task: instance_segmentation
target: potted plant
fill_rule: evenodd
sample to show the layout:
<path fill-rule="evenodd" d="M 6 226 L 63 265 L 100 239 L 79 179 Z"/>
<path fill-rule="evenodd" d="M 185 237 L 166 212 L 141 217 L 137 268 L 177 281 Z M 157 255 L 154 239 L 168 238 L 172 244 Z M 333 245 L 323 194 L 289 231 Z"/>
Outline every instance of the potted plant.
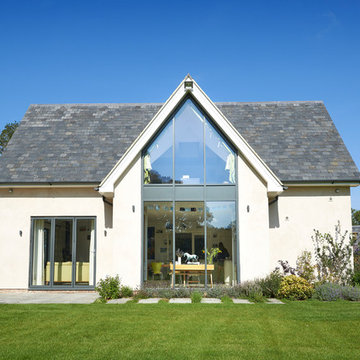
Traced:
<path fill-rule="evenodd" d="M 179 264 L 181 264 L 181 259 L 184 254 L 184 253 L 181 249 L 177 249 L 175 255 L 176 253 L 176 255 L 178 258 L 177 264 L 181 265 Z"/>
<path fill-rule="evenodd" d="M 218 254 L 222 252 L 218 247 L 214 247 L 210 249 L 210 251 L 207 250 L 206 255 L 207 253 L 207 263 L 209 264 L 213 264 L 215 258 Z M 205 253 L 205 250 L 203 250 L 203 253 Z"/>

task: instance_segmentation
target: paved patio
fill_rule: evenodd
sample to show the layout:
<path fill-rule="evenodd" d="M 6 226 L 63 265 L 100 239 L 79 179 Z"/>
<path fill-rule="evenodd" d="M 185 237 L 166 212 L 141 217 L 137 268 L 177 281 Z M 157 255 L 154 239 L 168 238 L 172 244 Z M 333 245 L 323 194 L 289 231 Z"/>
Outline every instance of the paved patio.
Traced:
<path fill-rule="evenodd" d="M 7 292 L 0 292 L 0 304 L 88 304 L 92 303 L 99 297 L 97 293 L 93 292 L 63 292 L 59 291 L 53 292 L 38 291 L 22 292 L 18 292 L 11 291 Z"/>

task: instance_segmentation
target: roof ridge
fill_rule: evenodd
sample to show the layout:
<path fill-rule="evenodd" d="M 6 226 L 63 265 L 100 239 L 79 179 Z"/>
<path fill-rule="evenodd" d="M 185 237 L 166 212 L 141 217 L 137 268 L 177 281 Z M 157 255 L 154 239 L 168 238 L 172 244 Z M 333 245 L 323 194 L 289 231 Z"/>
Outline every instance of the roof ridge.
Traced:
<path fill-rule="evenodd" d="M 67 107 L 76 106 L 160 106 L 165 103 L 159 103 L 155 102 L 153 103 L 60 103 L 38 104 L 30 104 L 30 106 L 63 106 Z M 258 104 L 292 104 L 315 103 L 319 103 L 323 104 L 324 102 L 321 100 L 306 100 L 302 101 L 260 101 L 246 102 L 235 101 L 227 102 L 214 102 L 215 104 L 220 105 L 235 105 Z"/>

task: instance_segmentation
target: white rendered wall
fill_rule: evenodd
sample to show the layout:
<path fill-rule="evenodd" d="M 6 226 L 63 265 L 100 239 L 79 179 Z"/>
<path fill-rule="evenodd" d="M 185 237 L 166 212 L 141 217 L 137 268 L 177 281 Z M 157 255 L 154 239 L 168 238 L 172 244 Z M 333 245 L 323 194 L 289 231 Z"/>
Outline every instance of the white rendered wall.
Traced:
<path fill-rule="evenodd" d="M 114 242 L 113 255 L 113 274 L 119 274 L 122 284 L 134 287 L 140 286 L 141 281 L 142 256 L 141 252 L 142 246 L 141 241 L 142 237 L 141 204 L 141 191 L 142 187 L 141 180 L 141 159 L 138 155 L 135 160 L 125 172 L 115 186 L 113 205 L 113 229 L 111 233 Z"/>
<path fill-rule="evenodd" d="M 258 175 L 240 155 L 238 158 L 238 192 L 239 230 L 240 271 L 240 281 L 252 280 L 259 277 L 265 276 L 269 271 L 269 222 L 268 207 L 267 186 Z M 249 207 L 249 212 L 246 208 Z"/>
<path fill-rule="evenodd" d="M 323 233 L 328 232 L 334 235 L 335 224 L 340 221 L 342 232 L 351 230 L 351 210 L 350 189 L 346 187 L 289 187 L 289 189 L 283 192 L 279 197 L 278 202 L 270 206 L 270 266 L 272 271 L 278 265 L 278 260 L 288 260 L 291 266 L 295 267 L 297 257 L 304 249 L 313 252 L 313 245 L 311 237 L 316 229 Z M 334 189 L 340 189 L 337 194 Z"/>
<path fill-rule="evenodd" d="M 104 205 L 101 197 L 97 192 L 92 189 L 78 188 L 62 188 L 22 189 L 14 188 L 12 193 L 9 193 L 8 189 L 0 189 L 0 288 L 5 289 L 28 289 L 30 250 L 30 236 L 31 216 L 96 216 L 97 220 L 96 257 L 97 265 L 108 266 L 108 263 L 103 261 L 112 254 L 111 245 L 103 236 L 104 232 Z M 20 236 L 20 231 L 22 231 L 22 236 Z"/>

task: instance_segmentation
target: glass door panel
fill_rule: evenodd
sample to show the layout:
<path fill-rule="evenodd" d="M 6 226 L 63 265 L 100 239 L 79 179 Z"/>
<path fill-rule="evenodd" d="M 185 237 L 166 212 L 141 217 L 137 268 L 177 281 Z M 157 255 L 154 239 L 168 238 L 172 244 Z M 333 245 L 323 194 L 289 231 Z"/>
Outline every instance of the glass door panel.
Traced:
<path fill-rule="evenodd" d="M 72 285 L 73 272 L 72 261 L 72 253 L 73 231 L 73 219 L 55 219 L 55 228 L 54 251 L 54 285 L 65 285 L 67 286 Z"/>
<path fill-rule="evenodd" d="M 204 286 L 205 277 L 204 276 L 204 247 L 200 245 L 204 243 L 204 202 L 176 202 L 175 207 L 175 231 L 176 267 L 176 273 L 175 286 Z"/>
<path fill-rule="evenodd" d="M 94 285 L 94 270 L 95 238 L 94 219 L 78 219 L 76 225 L 76 262 L 75 264 L 76 270 L 75 285 L 83 285 L 85 286 Z"/>
<path fill-rule="evenodd" d="M 171 271 L 171 265 L 173 261 L 173 208 L 171 202 L 144 202 L 144 255 L 143 274 L 145 285 L 149 287 L 170 287 L 172 278 Z"/>
<path fill-rule="evenodd" d="M 32 277 L 31 281 L 32 285 L 37 286 L 50 286 L 50 250 L 51 228 L 51 224 L 50 220 L 44 219 L 37 219 L 33 221 L 33 238 L 32 261 Z"/>
<path fill-rule="evenodd" d="M 235 202 L 229 201 L 215 201 L 213 202 L 208 202 L 206 210 L 207 214 L 207 262 L 209 267 L 213 267 L 213 281 L 218 284 L 233 285 L 236 283 L 236 232 L 235 209 Z"/>

